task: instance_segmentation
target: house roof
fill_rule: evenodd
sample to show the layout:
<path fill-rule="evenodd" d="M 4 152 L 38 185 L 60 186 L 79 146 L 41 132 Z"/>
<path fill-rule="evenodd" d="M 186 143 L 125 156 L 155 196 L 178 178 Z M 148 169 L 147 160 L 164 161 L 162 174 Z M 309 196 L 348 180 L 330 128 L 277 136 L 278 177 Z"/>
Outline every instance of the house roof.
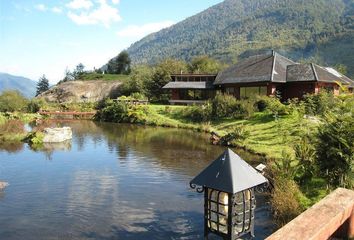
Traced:
<path fill-rule="evenodd" d="M 177 81 L 175 82 L 170 82 L 163 87 L 163 89 L 213 89 L 214 87 L 212 82 L 206 81 L 208 82 L 203 81 L 199 82 L 189 82 L 181 81 Z"/>
<path fill-rule="evenodd" d="M 232 66 L 221 72 L 217 75 L 216 80 L 214 84 L 219 85 L 233 83 L 244 83 L 267 82 L 275 82 L 286 83 L 286 74 L 287 66 L 295 64 L 293 61 L 273 51 L 272 54 L 256 55 L 248 58 Z"/>
<path fill-rule="evenodd" d="M 291 65 L 287 67 L 287 82 L 294 82 L 309 81 L 328 82 L 332 83 L 339 82 L 345 85 L 354 86 L 354 81 L 332 68 L 328 67 L 324 67 L 311 63 L 307 64 L 303 64 Z"/>
<path fill-rule="evenodd" d="M 234 194 L 242 191 L 259 185 L 264 183 L 268 181 L 264 176 L 257 171 L 251 166 L 242 159 L 235 153 L 229 149 L 222 154 L 213 162 L 190 182 L 191 185 L 195 185 L 210 188 L 224 192 L 232 193 Z"/>

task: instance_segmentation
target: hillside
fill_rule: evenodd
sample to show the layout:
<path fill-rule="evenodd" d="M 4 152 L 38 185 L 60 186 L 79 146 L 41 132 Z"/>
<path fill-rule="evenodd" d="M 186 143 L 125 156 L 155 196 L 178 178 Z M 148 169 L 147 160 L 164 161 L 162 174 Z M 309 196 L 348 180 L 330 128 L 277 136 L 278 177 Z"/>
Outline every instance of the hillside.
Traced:
<path fill-rule="evenodd" d="M 34 81 L 27 78 L 16 76 L 11 75 L 6 73 L 0 73 L 0 93 L 4 91 L 5 90 L 17 90 L 21 93 L 26 97 L 31 98 L 35 96 L 37 83 Z"/>
<path fill-rule="evenodd" d="M 314 1 L 294 0 L 226 0 L 225 1 L 183 21 L 171 27 L 150 35 L 133 44 L 128 50 L 134 64 L 146 63 L 151 64 L 168 57 L 187 60 L 195 56 L 205 54 L 227 62 L 235 62 L 254 53 L 258 53 L 273 49 L 297 61 L 313 61 L 325 65 L 334 65 L 340 63 L 346 65 L 350 75 L 354 77 L 354 0 L 318 0 Z"/>

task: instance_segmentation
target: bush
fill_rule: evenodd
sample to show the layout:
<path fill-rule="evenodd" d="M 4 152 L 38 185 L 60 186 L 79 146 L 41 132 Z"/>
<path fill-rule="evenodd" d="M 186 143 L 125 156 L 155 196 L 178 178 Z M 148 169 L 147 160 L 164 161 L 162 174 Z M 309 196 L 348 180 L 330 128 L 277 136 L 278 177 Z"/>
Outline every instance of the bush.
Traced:
<path fill-rule="evenodd" d="M 28 102 L 28 100 L 17 91 L 11 91 L 13 90 L 9 91 L 4 91 L 0 96 L 0 112 L 10 112 L 21 111 L 25 110 Z"/>
<path fill-rule="evenodd" d="M 36 113 L 43 107 L 45 103 L 44 104 L 44 100 L 38 99 L 34 99 L 30 101 L 27 105 L 27 112 L 32 113 Z"/>
<path fill-rule="evenodd" d="M 250 136 L 250 132 L 246 129 L 244 125 L 240 125 L 235 127 L 234 127 L 231 132 L 222 137 L 221 136 L 220 143 L 221 145 L 226 146 L 239 146 Z"/>
<path fill-rule="evenodd" d="M 106 100 L 104 104 L 102 109 L 98 111 L 96 115 L 96 119 L 108 122 L 124 122 L 127 116 L 128 112 L 128 104 L 124 102 L 119 102 L 111 100 Z"/>
<path fill-rule="evenodd" d="M 302 194 L 297 185 L 293 180 L 285 179 L 287 178 L 276 177 L 273 191 L 271 194 L 271 201 L 274 217 L 276 224 L 280 227 L 286 224 L 296 217 L 301 213 L 303 209 L 300 205 L 300 199 Z"/>
<path fill-rule="evenodd" d="M 328 112 L 332 110 L 337 104 L 338 103 L 338 99 L 332 93 L 325 91 L 321 91 L 320 93 L 316 94 L 308 94 L 304 96 L 305 112 L 310 115 L 319 115 L 323 116 Z"/>
<path fill-rule="evenodd" d="M 326 123 L 320 127 L 318 135 L 318 143 L 316 147 L 317 153 L 317 164 L 321 174 L 332 187 L 347 187 L 349 188 L 354 187 L 354 123 L 353 108 L 350 112 L 328 116 L 326 118 Z"/>
<path fill-rule="evenodd" d="M 289 110 L 286 105 L 282 104 L 278 97 L 268 97 L 267 100 L 267 108 L 275 117 L 280 116 L 287 115 L 289 114 Z"/>
<path fill-rule="evenodd" d="M 311 180 L 315 173 L 315 158 L 316 152 L 311 140 L 309 136 L 304 136 L 294 147 L 295 155 L 296 159 L 298 162 L 298 171 L 300 182 L 303 183 L 309 182 Z"/>
<path fill-rule="evenodd" d="M 226 94 L 217 94 L 215 98 L 211 101 L 212 107 L 212 115 L 214 119 L 226 118 L 244 118 L 248 117 L 252 115 L 254 111 L 254 102 L 251 100 L 237 100 L 234 96 Z"/>
<path fill-rule="evenodd" d="M 200 106 L 201 105 L 195 105 L 188 107 L 184 114 L 184 116 L 194 122 L 207 122 L 211 120 L 212 116 L 212 106 L 209 101 L 208 103 L 205 104 Z"/>

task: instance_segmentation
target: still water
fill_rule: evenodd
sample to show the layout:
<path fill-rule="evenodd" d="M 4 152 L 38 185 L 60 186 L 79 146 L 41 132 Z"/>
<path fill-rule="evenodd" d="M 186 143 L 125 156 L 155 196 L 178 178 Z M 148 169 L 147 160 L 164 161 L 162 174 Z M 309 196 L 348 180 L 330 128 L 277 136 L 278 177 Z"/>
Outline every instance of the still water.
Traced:
<path fill-rule="evenodd" d="M 0 240 L 6 240 L 113 239 L 142 239 L 203 239 L 203 194 L 199 194 L 189 188 L 189 181 L 219 155 L 223 152 L 224 148 L 208 145 L 207 140 L 208 136 L 185 130 L 147 127 L 116 124 L 104 124 L 87 121 L 52 123 L 56 125 L 73 127 L 73 140 L 64 144 L 47 145 L 41 150 L 31 150 L 29 146 L 8 144 L 0 147 L 0 179 L 9 182 L 10 186 L 0 196 Z M 268 204 L 264 197 L 259 197 L 257 202 L 256 223 L 256 239 L 263 239 L 274 231 Z M 256 157 L 238 152 L 245 160 L 256 161 Z"/>

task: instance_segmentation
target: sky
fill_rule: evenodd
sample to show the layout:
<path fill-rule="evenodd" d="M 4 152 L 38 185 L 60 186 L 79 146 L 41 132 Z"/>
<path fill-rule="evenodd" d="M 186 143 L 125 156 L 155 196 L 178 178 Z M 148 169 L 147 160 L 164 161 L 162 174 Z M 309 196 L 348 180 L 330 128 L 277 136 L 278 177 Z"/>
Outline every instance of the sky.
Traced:
<path fill-rule="evenodd" d="M 66 69 L 72 70 L 78 63 L 83 63 L 87 70 L 101 67 L 122 50 L 149 34 L 170 26 L 222 1 L 223 0 L 56 0 L 0 0 L 0 72 L 26 77 L 36 81 L 44 74 L 53 85 L 63 78 Z"/>

